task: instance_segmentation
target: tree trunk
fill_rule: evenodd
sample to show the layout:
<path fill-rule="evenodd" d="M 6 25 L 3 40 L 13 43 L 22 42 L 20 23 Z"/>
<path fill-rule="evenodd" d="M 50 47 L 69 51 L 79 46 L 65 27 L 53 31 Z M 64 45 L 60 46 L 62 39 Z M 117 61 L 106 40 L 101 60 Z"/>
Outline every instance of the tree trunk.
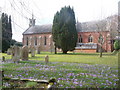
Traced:
<path fill-rule="evenodd" d="M 102 57 L 102 44 L 100 47 L 100 57 Z"/>
<path fill-rule="evenodd" d="M 63 50 L 63 54 L 67 54 L 67 51 L 65 50 Z"/>
<path fill-rule="evenodd" d="M 55 54 L 57 54 L 57 50 L 55 45 Z"/>

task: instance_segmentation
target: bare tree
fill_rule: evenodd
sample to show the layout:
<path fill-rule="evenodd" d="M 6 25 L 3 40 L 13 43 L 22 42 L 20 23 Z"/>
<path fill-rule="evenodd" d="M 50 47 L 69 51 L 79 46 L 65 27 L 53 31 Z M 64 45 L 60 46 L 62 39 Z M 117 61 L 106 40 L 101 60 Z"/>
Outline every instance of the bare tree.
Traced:
<path fill-rule="evenodd" d="M 117 32 L 118 28 L 118 15 L 114 15 L 107 18 L 107 28 L 110 32 L 109 39 L 110 37 L 111 41 L 112 47 L 111 47 L 113 51 L 114 38 L 115 39 L 118 34 L 118 30 Z"/>
<path fill-rule="evenodd" d="M 100 57 L 102 57 L 103 48 L 102 48 L 104 44 L 105 40 L 104 39 L 103 33 L 106 29 L 106 20 L 101 20 L 100 22 L 96 23 L 97 28 L 98 30 L 99 36 L 98 41 L 100 48 L 99 47 L 100 51 Z"/>

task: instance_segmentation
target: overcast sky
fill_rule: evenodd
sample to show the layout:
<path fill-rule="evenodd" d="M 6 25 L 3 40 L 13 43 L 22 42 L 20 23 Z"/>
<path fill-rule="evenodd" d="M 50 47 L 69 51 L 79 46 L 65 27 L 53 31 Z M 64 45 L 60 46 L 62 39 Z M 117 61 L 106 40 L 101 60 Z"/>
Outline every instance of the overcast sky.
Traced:
<path fill-rule="evenodd" d="M 85 22 L 89 21 L 102 19 L 108 16 L 112 15 L 117 14 L 118 10 L 118 1 L 120 1 L 120 0 L 0 0 L 0 11 L 5 12 L 10 15 L 12 16 L 13 24 L 12 22 L 13 34 L 13 39 L 17 40 L 18 41 L 22 41 L 22 34 L 29 26 L 29 18 L 31 18 L 33 13 L 36 20 L 36 25 L 48 24 L 52 24 L 53 19 L 54 15 L 57 11 L 60 11 L 61 7 L 67 6 L 69 5 L 74 8 L 76 19 L 77 20 L 80 22 Z"/>

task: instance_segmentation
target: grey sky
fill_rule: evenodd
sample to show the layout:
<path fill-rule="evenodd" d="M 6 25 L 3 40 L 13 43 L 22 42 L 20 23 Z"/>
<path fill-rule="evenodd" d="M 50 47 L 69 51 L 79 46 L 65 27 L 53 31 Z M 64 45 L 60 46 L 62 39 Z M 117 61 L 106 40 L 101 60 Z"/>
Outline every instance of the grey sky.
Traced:
<path fill-rule="evenodd" d="M 84 22 L 89 21 L 101 19 L 111 15 L 117 14 L 118 6 L 118 1 L 120 0 L 0 0 L 0 10 L 2 10 L 2 12 L 5 12 L 12 16 L 13 24 L 12 23 L 13 29 L 13 39 L 17 40 L 18 41 L 22 41 L 22 33 L 28 28 L 29 22 L 29 18 L 31 18 L 33 13 L 36 20 L 36 24 L 39 25 L 43 24 L 47 24 L 51 23 L 52 25 L 52 21 L 55 13 L 61 9 L 61 7 L 67 6 L 69 5 L 74 8 L 76 19 L 77 20 L 80 22 Z"/>

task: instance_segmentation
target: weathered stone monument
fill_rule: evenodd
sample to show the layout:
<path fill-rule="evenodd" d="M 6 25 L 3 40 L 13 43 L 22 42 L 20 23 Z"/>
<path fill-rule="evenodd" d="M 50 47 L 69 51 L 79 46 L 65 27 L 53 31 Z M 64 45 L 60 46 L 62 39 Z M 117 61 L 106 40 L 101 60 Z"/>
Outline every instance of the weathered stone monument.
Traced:
<path fill-rule="evenodd" d="M 2 56 L 2 62 L 5 62 L 5 58 L 6 57 Z"/>
<path fill-rule="evenodd" d="M 40 54 L 41 47 L 39 45 L 37 48 L 37 54 Z"/>
<path fill-rule="evenodd" d="M 15 62 L 19 62 L 20 60 L 20 48 L 17 46 L 13 46 L 12 49 L 12 60 L 15 64 Z"/>
<path fill-rule="evenodd" d="M 45 57 L 45 63 L 47 64 L 49 61 L 49 56 L 47 54 Z"/>
<path fill-rule="evenodd" d="M 7 54 L 7 55 L 11 55 L 12 53 L 12 47 L 10 47 L 9 49 L 8 47 Z"/>
<path fill-rule="evenodd" d="M 24 46 L 23 45 L 21 54 L 22 60 L 28 60 L 28 53 L 29 55 L 28 51 L 28 47 L 26 46 Z"/>
<path fill-rule="evenodd" d="M 20 51 L 19 52 L 20 59 L 22 59 L 22 47 L 19 47 Z"/>
<path fill-rule="evenodd" d="M 31 47 L 31 57 L 35 57 L 35 47 Z"/>

